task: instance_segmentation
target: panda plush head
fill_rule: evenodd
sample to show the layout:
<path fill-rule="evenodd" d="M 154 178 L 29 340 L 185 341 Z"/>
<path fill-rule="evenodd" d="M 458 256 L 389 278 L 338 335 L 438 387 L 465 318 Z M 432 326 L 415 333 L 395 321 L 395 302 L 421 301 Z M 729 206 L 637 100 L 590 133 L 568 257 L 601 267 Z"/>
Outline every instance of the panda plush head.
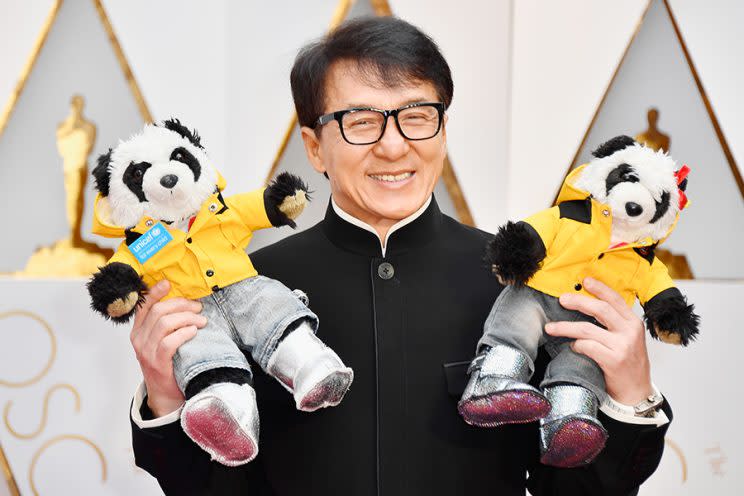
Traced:
<path fill-rule="evenodd" d="M 149 124 L 139 133 L 124 141 L 99 158 L 93 174 L 97 188 L 104 200 L 104 207 L 111 223 L 128 228 L 135 226 L 144 215 L 169 223 L 179 223 L 196 214 L 205 200 L 215 192 L 218 178 L 217 170 L 207 156 L 196 131 L 191 131 L 174 118 L 158 124 Z"/>
<path fill-rule="evenodd" d="M 609 206 L 613 214 L 612 243 L 631 243 L 649 237 L 657 241 L 665 238 L 673 227 L 679 214 L 681 201 L 684 197 L 682 191 L 687 183 L 678 186 L 676 162 L 663 151 L 656 151 L 639 143 L 627 136 L 619 136 L 599 146 L 592 154 L 595 158 L 587 164 L 574 185 L 590 193 L 596 200 Z"/>

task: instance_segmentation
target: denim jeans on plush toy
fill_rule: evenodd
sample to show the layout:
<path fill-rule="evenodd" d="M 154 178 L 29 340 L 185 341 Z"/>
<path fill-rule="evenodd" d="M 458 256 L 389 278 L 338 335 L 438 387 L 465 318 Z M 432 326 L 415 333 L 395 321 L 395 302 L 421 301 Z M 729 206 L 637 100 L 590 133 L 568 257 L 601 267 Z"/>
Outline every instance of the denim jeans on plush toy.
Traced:
<path fill-rule="evenodd" d="M 194 338 L 180 346 L 174 357 L 174 373 L 179 386 L 184 392 L 190 380 L 199 374 L 212 369 L 226 367 L 247 370 L 250 374 L 250 366 L 244 354 L 249 353 L 262 368 L 266 369 L 269 359 L 275 350 L 281 337 L 288 326 L 297 320 L 304 319 L 317 331 L 318 318 L 298 297 L 279 281 L 258 275 L 238 282 L 199 299 L 203 306 L 202 314 L 208 319 L 206 326 L 198 331 Z"/>
<path fill-rule="evenodd" d="M 551 336 L 544 332 L 544 325 L 549 322 L 566 321 L 581 321 L 596 322 L 593 318 L 577 311 L 566 309 L 560 305 L 558 298 L 543 293 L 527 286 L 517 287 L 510 285 L 503 290 L 497 299 L 484 325 L 484 333 L 478 344 L 478 348 L 503 344 L 513 347 L 529 357 L 530 373 L 534 373 L 534 361 L 537 356 L 538 347 L 544 345 L 552 359 L 547 368 L 540 388 L 554 384 L 567 382 L 580 385 L 592 391 L 597 397 L 601 405 L 606 396 L 604 376 L 596 362 L 584 355 L 574 352 L 570 347 L 571 339 Z"/>

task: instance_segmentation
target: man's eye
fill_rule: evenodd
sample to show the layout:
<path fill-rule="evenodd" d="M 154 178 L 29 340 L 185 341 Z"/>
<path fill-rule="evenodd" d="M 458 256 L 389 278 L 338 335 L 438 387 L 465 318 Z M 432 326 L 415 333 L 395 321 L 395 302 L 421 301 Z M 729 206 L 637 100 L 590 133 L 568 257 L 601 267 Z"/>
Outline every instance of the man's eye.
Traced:
<path fill-rule="evenodd" d="M 350 127 L 357 128 L 359 128 L 369 126 L 374 124 L 370 121 L 365 119 L 361 119 L 355 121 L 350 124 Z"/>

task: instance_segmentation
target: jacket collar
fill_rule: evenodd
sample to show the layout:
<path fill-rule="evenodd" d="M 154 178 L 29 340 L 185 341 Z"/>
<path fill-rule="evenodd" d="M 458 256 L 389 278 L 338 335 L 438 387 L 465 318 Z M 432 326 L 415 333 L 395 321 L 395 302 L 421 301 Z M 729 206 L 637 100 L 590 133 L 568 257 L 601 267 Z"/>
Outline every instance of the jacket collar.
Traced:
<path fill-rule="evenodd" d="M 330 200 L 322 226 L 323 231 L 328 239 L 341 248 L 359 254 L 372 257 L 389 257 L 398 255 L 426 244 L 436 237 L 439 232 L 443 216 L 433 195 L 430 202 L 426 208 L 416 216 L 415 214 L 393 226 L 387 237 L 384 253 L 380 239 L 374 230 L 362 222 L 352 218 L 347 220 L 343 217 L 349 216 L 344 212 L 338 213 Z"/>

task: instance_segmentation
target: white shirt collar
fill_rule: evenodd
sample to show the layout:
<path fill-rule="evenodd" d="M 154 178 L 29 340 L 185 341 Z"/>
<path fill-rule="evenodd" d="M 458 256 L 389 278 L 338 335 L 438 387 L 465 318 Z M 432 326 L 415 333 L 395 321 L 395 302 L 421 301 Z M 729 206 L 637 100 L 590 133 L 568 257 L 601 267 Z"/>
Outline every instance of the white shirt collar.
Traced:
<path fill-rule="evenodd" d="M 357 226 L 374 234 L 380 242 L 382 255 L 384 258 L 386 251 L 387 243 L 392 233 L 410 223 L 416 219 L 427 209 L 431 202 L 431 197 L 430 195 L 426 202 L 416 211 L 409 216 L 395 223 L 388 231 L 384 240 L 382 239 L 374 228 L 368 224 L 354 217 L 343 210 L 336 204 L 335 200 L 331 197 L 331 203 L 334 210 L 339 217 L 353 225 Z"/>

